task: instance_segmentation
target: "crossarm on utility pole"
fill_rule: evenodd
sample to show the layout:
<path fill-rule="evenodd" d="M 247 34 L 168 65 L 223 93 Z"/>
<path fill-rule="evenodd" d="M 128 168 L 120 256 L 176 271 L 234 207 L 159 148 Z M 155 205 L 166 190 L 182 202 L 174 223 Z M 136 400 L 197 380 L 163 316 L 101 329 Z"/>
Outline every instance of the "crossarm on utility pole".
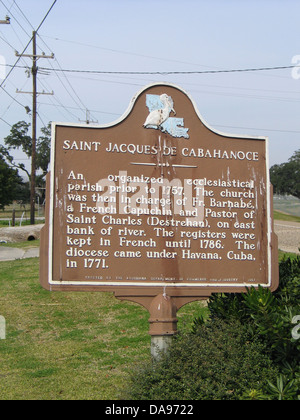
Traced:
<path fill-rule="evenodd" d="M 10 17 L 6 16 L 6 19 L 4 20 L 0 20 L 0 24 L 10 24 Z"/>

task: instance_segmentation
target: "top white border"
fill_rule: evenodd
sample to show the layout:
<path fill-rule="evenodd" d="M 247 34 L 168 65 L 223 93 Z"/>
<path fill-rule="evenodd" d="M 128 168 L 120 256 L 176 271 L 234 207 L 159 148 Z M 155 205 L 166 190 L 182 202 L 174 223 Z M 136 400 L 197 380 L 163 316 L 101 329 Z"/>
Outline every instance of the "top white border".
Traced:
<path fill-rule="evenodd" d="M 185 94 L 193 104 L 196 113 L 201 122 L 212 132 L 219 135 L 223 137 L 238 138 L 243 139 L 243 138 L 251 140 L 260 140 L 264 141 L 268 139 L 268 137 L 262 136 L 257 136 L 239 135 L 227 133 L 222 132 L 213 128 L 205 121 L 200 112 L 196 103 L 191 95 L 186 91 L 177 85 L 171 83 L 161 82 L 150 84 L 142 88 L 131 100 L 129 106 L 123 115 L 116 120 L 106 124 L 95 124 L 73 123 L 57 122 L 51 123 L 55 126 L 63 126 L 87 128 L 109 128 L 115 126 L 119 124 L 127 118 L 130 114 L 133 108 L 138 97 L 142 95 L 143 92 L 153 87 L 162 86 L 175 88 Z"/>
<path fill-rule="evenodd" d="M 51 169 L 50 192 L 50 209 L 49 232 L 49 271 L 48 275 L 50 286 L 82 286 L 93 287 L 97 286 L 108 287 L 176 287 L 210 288 L 213 289 L 224 288 L 243 288 L 251 286 L 255 287 L 262 286 L 268 289 L 271 285 L 272 275 L 271 242 L 272 229 L 271 208 L 271 189 L 269 167 L 269 141 L 268 137 L 262 136 L 255 137 L 253 136 L 224 133 L 211 127 L 202 117 L 196 103 L 190 94 L 180 87 L 174 84 L 163 82 L 159 82 L 150 84 L 142 88 L 131 100 L 129 106 L 123 115 L 116 120 L 110 123 L 102 125 L 94 125 L 79 123 L 52 122 L 51 153 Z M 199 284 L 191 283 L 170 283 L 172 282 L 163 283 L 113 282 L 98 282 L 56 281 L 53 280 L 53 228 L 54 206 L 55 184 L 55 175 L 54 171 L 55 167 L 56 135 L 56 127 L 60 126 L 84 128 L 94 129 L 109 128 L 118 125 L 128 117 L 133 109 L 136 101 L 145 91 L 153 87 L 159 86 L 171 87 L 180 91 L 186 95 L 192 103 L 195 111 L 201 122 L 211 131 L 216 134 L 226 138 L 246 139 L 248 140 L 265 141 L 266 147 L 266 160 L 267 200 L 268 236 L 268 284 L 232 283 L 203 283 Z"/>

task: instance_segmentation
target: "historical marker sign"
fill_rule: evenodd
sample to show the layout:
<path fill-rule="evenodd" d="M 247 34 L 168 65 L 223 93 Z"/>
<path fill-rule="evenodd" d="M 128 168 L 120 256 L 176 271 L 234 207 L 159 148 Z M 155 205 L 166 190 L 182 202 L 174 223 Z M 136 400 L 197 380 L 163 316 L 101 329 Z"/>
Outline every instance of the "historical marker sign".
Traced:
<path fill-rule="evenodd" d="M 273 231 L 271 190 L 268 163 L 268 140 L 264 138 L 239 137 L 222 134 L 211 129 L 204 123 L 191 97 L 174 85 L 157 84 L 145 88 L 132 100 L 129 110 L 120 120 L 110 125 L 95 127 L 83 125 L 53 124 L 52 160 L 51 172 L 48 182 L 48 210 L 46 227 L 43 233 L 41 251 L 41 283 L 49 290 L 114 291 L 117 296 L 136 301 L 148 307 L 155 296 L 163 294 L 174 298 L 178 307 L 187 302 L 208 296 L 215 292 L 242 292 L 248 287 L 261 285 L 275 291 L 278 284 L 277 239 Z"/>

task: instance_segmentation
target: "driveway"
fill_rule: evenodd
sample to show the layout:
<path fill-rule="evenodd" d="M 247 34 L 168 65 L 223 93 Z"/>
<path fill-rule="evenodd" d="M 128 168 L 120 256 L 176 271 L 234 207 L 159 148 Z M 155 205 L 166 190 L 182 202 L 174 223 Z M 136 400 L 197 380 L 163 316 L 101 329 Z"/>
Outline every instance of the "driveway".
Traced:
<path fill-rule="evenodd" d="M 279 242 L 279 249 L 285 252 L 295 253 L 299 254 L 300 242 L 300 223 L 291 222 L 287 222 L 278 220 L 279 221 L 275 221 L 275 233 L 277 234 Z"/>
<path fill-rule="evenodd" d="M 0 261 L 11 261 L 15 260 L 20 259 L 34 258 L 39 257 L 39 248 L 34 248 L 24 249 L 5 247 L 1 246 L 0 249 Z"/>

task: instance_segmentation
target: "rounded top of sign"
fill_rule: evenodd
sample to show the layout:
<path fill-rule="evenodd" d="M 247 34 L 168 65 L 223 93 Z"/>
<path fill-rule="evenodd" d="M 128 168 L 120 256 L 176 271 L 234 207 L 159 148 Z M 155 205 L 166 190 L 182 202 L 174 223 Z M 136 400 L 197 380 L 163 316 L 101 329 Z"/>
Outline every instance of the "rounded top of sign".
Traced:
<path fill-rule="evenodd" d="M 222 132 L 210 126 L 202 116 L 194 99 L 189 93 L 179 86 L 175 84 L 163 82 L 158 82 L 144 86 L 141 90 L 137 92 L 131 100 L 126 112 L 116 120 L 106 124 L 95 124 L 91 125 L 80 123 L 73 124 L 67 123 L 53 123 L 56 125 L 92 128 L 108 128 L 113 127 L 123 122 L 130 115 L 138 100 L 145 92 L 149 91 L 146 104 L 149 110 L 149 114 L 147 119 L 144 123 L 144 128 L 151 129 L 156 129 L 172 135 L 174 137 L 182 137 L 188 139 L 189 137 L 189 129 L 184 126 L 183 116 L 176 113 L 176 102 L 175 105 L 171 95 L 166 92 L 169 88 L 174 89 L 180 92 L 187 97 L 192 104 L 195 112 L 201 123 L 209 130 L 215 134 L 225 137 L 244 139 L 249 139 L 266 141 L 269 139 L 264 136 L 240 135 Z M 151 92 L 160 87 L 160 94 L 151 94 Z"/>
<path fill-rule="evenodd" d="M 181 87 L 175 84 L 163 82 L 156 83 L 152 83 L 144 87 L 133 97 L 129 106 L 124 115 L 119 118 L 116 122 L 112 123 L 113 125 L 118 123 L 124 120 L 129 115 L 133 108 L 138 98 L 146 91 L 156 87 L 164 87 L 173 88 L 181 92 L 188 97 L 194 108 L 194 110 L 197 115 L 199 119 L 206 128 L 214 133 L 223 137 L 252 139 L 257 140 L 267 141 L 269 139 L 265 136 L 258 136 L 240 135 L 228 133 L 223 132 L 214 128 L 204 119 L 199 110 L 197 104 L 191 95 L 191 94 Z"/>

